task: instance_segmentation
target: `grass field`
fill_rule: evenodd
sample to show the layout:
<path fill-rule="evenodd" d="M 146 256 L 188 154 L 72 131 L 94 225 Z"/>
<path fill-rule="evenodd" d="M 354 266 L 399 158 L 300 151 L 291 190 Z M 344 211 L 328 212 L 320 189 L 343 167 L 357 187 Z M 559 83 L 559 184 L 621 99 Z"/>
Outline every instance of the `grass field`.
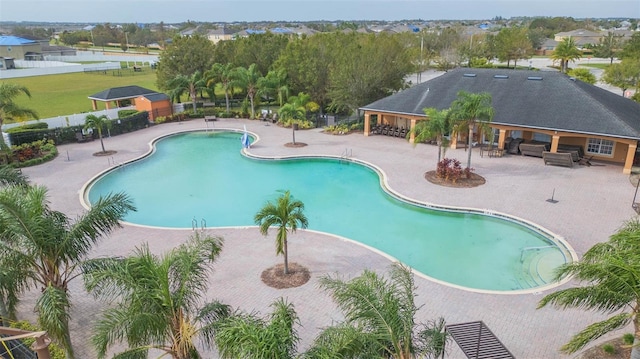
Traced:
<path fill-rule="evenodd" d="M 91 101 L 88 96 L 113 87 L 135 85 L 157 91 L 155 71 L 145 67 L 143 72 L 131 72 L 127 69 L 121 71 L 122 76 L 113 76 L 111 71 L 107 71 L 106 74 L 96 74 L 76 73 L 56 75 L 39 76 L 9 79 L 0 81 L 15 83 L 27 87 L 31 94 L 31 98 L 21 95 L 14 99 L 18 105 L 31 109 L 37 112 L 40 118 L 46 118 L 93 111 Z M 104 103 L 98 103 L 99 109 L 104 109 Z"/>

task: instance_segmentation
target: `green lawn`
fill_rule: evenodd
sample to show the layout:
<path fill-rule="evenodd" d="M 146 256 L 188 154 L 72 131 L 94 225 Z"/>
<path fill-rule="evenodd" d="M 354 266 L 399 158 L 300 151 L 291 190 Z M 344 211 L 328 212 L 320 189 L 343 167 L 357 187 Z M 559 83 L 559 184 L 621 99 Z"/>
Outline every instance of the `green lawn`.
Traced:
<path fill-rule="evenodd" d="M 15 98 L 15 102 L 19 105 L 36 111 L 40 118 L 46 118 L 92 111 L 92 103 L 87 97 L 94 94 L 113 87 L 135 85 L 157 91 L 155 71 L 145 67 L 143 72 L 132 72 L 126 69 L 121 71 L 122 76 L 113 76 L 111 71 L 107 71 L 107 75 L 78 73 L 29 77 L 1 80 L 0 81 L 15 83 L 27 87 L 31 93 L 31 98 L 21 95 Z M 104 104 L 100 103 L 98 109 L 104 109 Z"/>

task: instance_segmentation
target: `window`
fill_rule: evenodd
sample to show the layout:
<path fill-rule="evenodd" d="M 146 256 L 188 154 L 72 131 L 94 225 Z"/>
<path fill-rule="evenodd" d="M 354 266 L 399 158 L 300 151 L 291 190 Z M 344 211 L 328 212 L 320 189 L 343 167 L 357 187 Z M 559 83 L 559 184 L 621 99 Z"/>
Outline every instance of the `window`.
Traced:
<path fill-rule="evenodd" d="M 546 142 L 550 143 L 551 141 L 551 136 L 547 134 L 539 133 L 533 133 L 533 140 L 542 142 Z"/>
<path fill-rule="evenodd" d="M 614 142 L 610 140 L 599 139 L 593 138 L 589 138 L 587 145 L 587 153 L 611 156 L 613 155 Z"/>

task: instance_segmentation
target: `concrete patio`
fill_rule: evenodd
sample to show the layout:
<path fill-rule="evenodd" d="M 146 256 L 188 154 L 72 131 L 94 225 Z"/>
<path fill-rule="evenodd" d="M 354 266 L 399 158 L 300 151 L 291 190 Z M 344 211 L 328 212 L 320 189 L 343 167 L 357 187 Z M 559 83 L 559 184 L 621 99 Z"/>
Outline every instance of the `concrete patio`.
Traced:
<path fill-rule="evenodd" d="M 364 137 L 361 133 L 339 136 L 326 135 L 319 130 L 296 131 L 296 141 L 309 144 L 300 148 L 284 147 L 291 139 L 291 131 L 266 122 L 230 119 L 206 123 L 201 119 L 184 122 L 163 124 L 139 131 L 105 139 L 105 147 L 118 153 L 110 157 L 96 157 L 91 154 L 100 151 L 100 141 L 59 146 L 60 154 L 54 161 L 22 170 L 34 182 L 48 187 L 52 207 L 65 213 L 72 218 L 84 212 L 80 199 L 82 186 L 101 171 L 146 154 L 152 139 L 172 132 L 196 129 L 246 128 L 260 138 L 248 151 L 258 156 L 320 155 L 341 156 L 345 151 L 355 158 L 375 164 L 387 175 L 388 185 L 393 191 L 417 201 L 454 206 L 473 207 L 507 213 L 536 223 L 564 238 L 580 256 L 596 242 L 605 241 L 627 220 L 636 215 L 631 206 L 635 188 L 618 165 L 596 163 L 593 167 L 578 166 L 571 168 L 544 166 L 542 159 L 512 155 L 499 158 L 480 157 L 479 152 L 473 153 L 472 168 L 486 179 L 487 184 L 474 188 L 449 188 L 433 185 L 424 179 L 424 171 L 435 169 L 437 146 L 420 144 L 414 147 L 405 140 L 383 136 Z M 310 282 L 299 288 L 279 290 L 265 286 L 260 280 L 262 270 L 282 261 L 274 254 L 273 235 L 265 239 L 255 227 L 240 228 L 213 228 L 208 232 L 225 237 L 225 247 L 210 278 L 208 300 L 217 299 L 247 311 L 270 312 L 269 304 L 281 296 L 293 303 L 300 317 L 300 351 L 306 349 L 322 328 L 342 319 L 328 295 L 317 288 L 318 278 L 327 274 L 339 273 L 346 277 L 356 276 L 366 268 L 384 273 L 392 261 L 357 244 L 325 234 L 301 230 L 289 239 L 290 261 L 299 263 L 310 269 L 312 276 Z M 449 324 L 482 320 L 517 358 L 570 358 L 557 351 L 571 336 L 592 322 L 602 319 L 601 315 L 577 310 L 535 309 L 544 293 L 524 294 L 486 294 L 458 289 L 416 276 L 418 313 L 417 322 L 423 322 L 443 316 Z M 187 240 L 192 230 L 170 230 L 127 225 L 95 246 L 92 256 L 127 255 L 138 245 L 148 242 L 154 252 L 161 253 Z M 79 277 L 72 285 L 72 336 L 79 358 L 96 357 L 88 343 L 92 322 L 102 306 L 83 290 Z M 32 318 L 36 292 L 22 302 L 20 316 Z M 447 150 L 447 156 L 466 162 L 466 150 Z M 452 342 L 447 358 L 463 358 L 461 351 Z M 555 204 L 546 201 L 554 191 Z M 190 223 L 191 214 L 181 214 Z M 216 357 L 214 353 L 206 353 L 206 357 Z"/>

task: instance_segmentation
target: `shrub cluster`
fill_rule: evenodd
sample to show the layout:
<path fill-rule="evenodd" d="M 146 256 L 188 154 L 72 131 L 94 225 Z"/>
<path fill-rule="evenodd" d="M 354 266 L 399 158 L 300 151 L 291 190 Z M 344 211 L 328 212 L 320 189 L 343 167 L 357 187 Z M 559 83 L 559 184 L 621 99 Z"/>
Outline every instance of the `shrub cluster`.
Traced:
<path fill-rule="evenodd" d="M 81 132 L 85 126 L 79 125 L 48 129 L 46 123 L 37 123 L 30 125 L 26 125 L 14 128 L 7 131 L 12 145 L 17 146 L 27 143 L 43 140 L 53 140 L 56 145 L 77 142 L 76 133 Z M 106 129 L 103 129 L 103 136 L 107 134 L 113 136 L 141 129 L 149 126 L 148 113 L 145 111 L 140 112 L 133 110 L 123 110 L 118 113 L 134 113 L 128 116 L 109 121 Z M 95 131 L 92 136 L 97 137 L 97 133 Z"/>
<path fill-rule="evenodd" d="M 31 143 L 25 143 L 18 146 L 13 146 L 11 149 L 11 166 L 16 167 L 27 167 L 46 162 L 54 158 L 58 153 L 53 140 L 42 140 L 38 141 L 35 141 Z"/>
<path fill-rule="evenodd" d="M 456 183 L 461 177 L 469 178 L 474 170 L 473 168 L 462 168 L 460 163 L 457 159 L 453 159 L 443 158 L 437 165 L 436 173 L 437 177 L 442 178 L 446 181 Z"/>
<path fill-rule="evenodd" d="M 353 122 L 349 123 L 341 123 L 334 125 L 325 127 L 324 132 L 335 134 L 347 134 L 353 131 L 358 131 L 363 130 L 364 124 L 361 122 Z"/>
<path fill-rule="evenodd" d="M 298 125 L 298 129 L 310 129 L 315 127 L 314 123 L 308 120 L 297 120 L 293 119 L 283 120 L 282 119 L 277 122 L 282 126 L 287 128 L 291 128 L 294 123 Z"/>

